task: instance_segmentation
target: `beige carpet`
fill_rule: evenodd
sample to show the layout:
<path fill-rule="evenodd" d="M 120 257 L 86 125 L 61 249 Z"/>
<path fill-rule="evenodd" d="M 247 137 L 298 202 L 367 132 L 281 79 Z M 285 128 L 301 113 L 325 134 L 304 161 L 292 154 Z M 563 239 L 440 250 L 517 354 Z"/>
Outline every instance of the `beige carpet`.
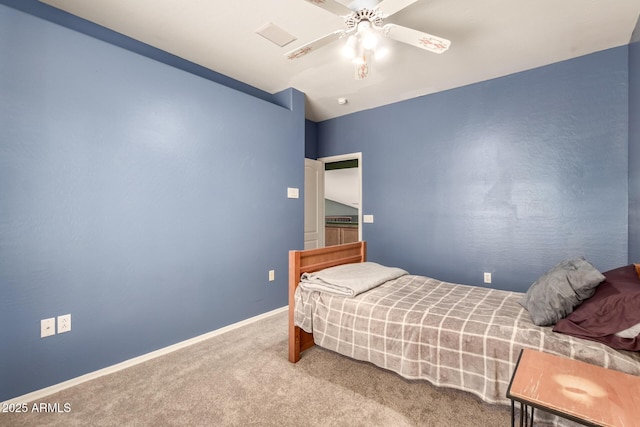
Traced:
<path fill-rule="evenodd" d="M 119 372 L 90 381 L 42 399 L 37 403 L 70 404 L 70 413 L 52 413 L 0 414 L 0 426 L 306 426 L 507 426 L 511 424 L 509 407 L 487 405 L 471 395 L 453 390 L 437 388 L 424 381 L 409 381 L 367 363 L 358 362 L 316 347 L 304 353 L 300 363 L 292 364 L 287 361 L 287 313 L 280 313 L 266 319 Z"/>

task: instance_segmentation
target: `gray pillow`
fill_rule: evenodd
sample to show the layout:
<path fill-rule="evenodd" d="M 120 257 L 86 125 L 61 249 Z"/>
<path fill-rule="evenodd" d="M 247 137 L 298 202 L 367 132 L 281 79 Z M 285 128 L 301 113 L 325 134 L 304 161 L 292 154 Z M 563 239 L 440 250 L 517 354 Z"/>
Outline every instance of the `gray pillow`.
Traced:
<path fill-rule="evenodd" d="M 555 266 L 533 283 L 519 303 L 528 310 L 534 324 L 540 326 L 552 325 L 573 312 L 574 308 L 593 295 L 597 287 L 605 278 L 598 270 L 582 257 L 565 260 Z"/>

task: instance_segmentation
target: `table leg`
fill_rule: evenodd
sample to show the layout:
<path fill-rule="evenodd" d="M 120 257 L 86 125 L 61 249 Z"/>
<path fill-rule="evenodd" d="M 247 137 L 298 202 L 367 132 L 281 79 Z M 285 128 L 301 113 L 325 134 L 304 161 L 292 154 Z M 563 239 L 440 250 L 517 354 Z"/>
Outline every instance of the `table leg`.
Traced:
<path fill-rule="evenodd" d="M 533 427 L 534 412 L 535 408 L 535 407 L 532 406 L 531 409 L 531 413 L 530 424 L 528 424 L 532 427 Z"/>
<path fill-rule="evenodd" d="M 532 405 L 531 410 L 530 416 L 528 412 L 529 405 L 524 404 L 520 401 L 520 407 L 519 411 L 520 415 L 520 419 L 519 426 L 522 427 L 533 427 L 534 411 L 535 409 Z M 515 427 L 515 422 L 516 418 L 515 411 L 515 401 L 511 399 L 511 427 Z"/>

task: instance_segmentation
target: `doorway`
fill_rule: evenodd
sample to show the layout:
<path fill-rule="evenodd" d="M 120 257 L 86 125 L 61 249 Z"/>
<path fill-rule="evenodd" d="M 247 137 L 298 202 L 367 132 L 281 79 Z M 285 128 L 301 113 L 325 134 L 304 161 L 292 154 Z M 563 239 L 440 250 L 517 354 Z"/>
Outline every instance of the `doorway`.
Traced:
<path fill-rule="evenodd" d="M 318 158 L 324 165 L 324 242 L 325 246 L 362 241 L 362 190 L 362 153 L 352 153 L 343 155 Z"/>

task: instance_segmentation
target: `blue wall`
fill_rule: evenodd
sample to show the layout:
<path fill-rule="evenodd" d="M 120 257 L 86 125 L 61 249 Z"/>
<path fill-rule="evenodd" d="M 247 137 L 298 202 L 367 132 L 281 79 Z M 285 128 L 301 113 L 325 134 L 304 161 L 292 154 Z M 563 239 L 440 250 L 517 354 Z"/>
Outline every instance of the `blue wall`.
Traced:
<path fill-rule="evenodd" d="M 243 93 L 0 4 L 0 258 L 0 402 L 166 346 L 287 304 L 287 250 L 303 246 L 303 199 L 287 199 L 286 187 L 303 188 L 304 128 L 304 95 L 292 89 L 273 96 L 277 104 Z M 68 313 L 72 314 L 72 332 L 40 339 L 40 320 Z M 269 269 L 276 269 L 276 282 L 267 282 Z"/>
<path fill-rule="evenodd" d="M 540 275 L 565 257 L 583 255 L 602 271 L 627 263 L 628 176 L 627 172 L 628 136 L 628 50 L 625 46 L 505 77 L 333 119 L 318 124 L 318 157 L 362 151 L 363 191 L 363 213 L 375 215 L 375 223 L 363 225 L 363 238 L 367 241 L 370 260 L 403 267 L 412 273 L 423 274 L 454 282 L 482 285 L 483 272 L 493 272 L 493 287 L 523 291 Z"/>
<path fill-rule="evenodd" d="M 640 262 L 640 20 L 639 20 L 633 33 L 629 49 L 629 263 L 635 263 Z"/>
<path fill-rule="evenodd" d="M 303 187 L 303 159 L 363 151 L 364 213 L 375 214 L 375 223 L 363 225 L 371 259 L 447 280 L 481 285 L 482 271 L 494 272 L 494 287 L 522 290 L 553 264 L 566 256 L 584 255 L 603 271 L 640 258 L 640 57 L 637 28 L 631 45 L 498 79 L 318 123 L 304 120 L 304 95 L 294 90 L 269 94 L 32 0 L 0 0 L 0 29 L 0 323 L 11 327 L 0 328 L 0 400 L 11 398 L 116 363 L 286 304 L 286 251 L 302 247 L 303 199 L 286 200 L 286 187 Z M 72 332 L 44 339 L 39 338 L 39 319 L 72 313 Z M 268 269 L 276 269 L 276 282 L 266 282 Z"/>
<path fill-rule="evenodd" d="M 305 157 L 311 159 L 318 159 L 317 152 L 318 143 L 317 138 L 317 123 L 306 119 L 305 124 Z"/>
<path fill-rule="evenodd" d="M 207 79 L 271 102 L 276 102 L 273 95 L 249 85 L 169 53 L 96 24 L 43 3 L 38 0 L 0 0 L 0 4 L 4 4 L 16 9 L 88 35 L 111 44 L 172 66 Z"/>

